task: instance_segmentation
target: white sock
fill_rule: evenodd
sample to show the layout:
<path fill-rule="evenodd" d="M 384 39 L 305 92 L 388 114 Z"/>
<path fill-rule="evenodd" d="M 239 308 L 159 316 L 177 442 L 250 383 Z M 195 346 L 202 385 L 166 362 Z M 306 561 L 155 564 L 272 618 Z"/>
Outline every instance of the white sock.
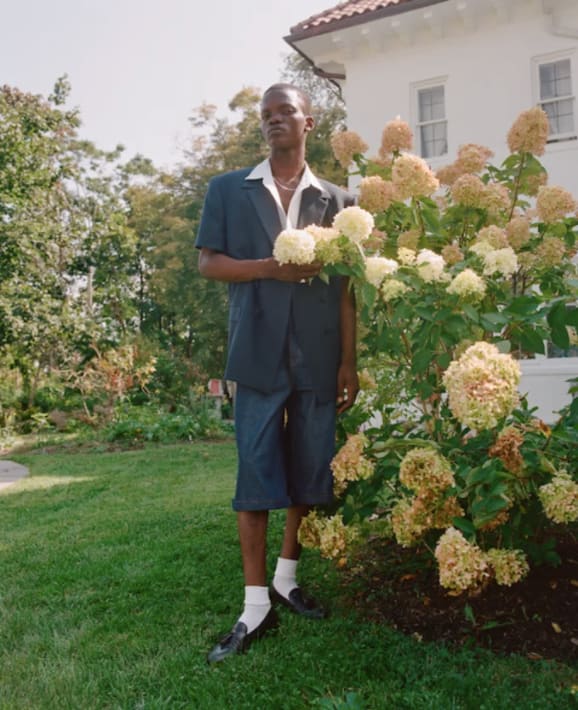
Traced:
<path fill-rule="evenodd" d="M 296 579 L 296 573 L 298 561 L 279 557 L 278 559 L 273 581 L 273 585 L 276 591 L 282 596 L 288 599 L 290 592 L 294 589 L 299 586 Z"/>
<path fill-rule="evenodd" d="M 250 633 L 261 624 L 267 615 L 271 608 L 271 604 L 268 587 L 254 586 L 245 586 L 245 595 L 244 610 L 238 621 L 243 622 L 247 627 L 248 634 Z"/>

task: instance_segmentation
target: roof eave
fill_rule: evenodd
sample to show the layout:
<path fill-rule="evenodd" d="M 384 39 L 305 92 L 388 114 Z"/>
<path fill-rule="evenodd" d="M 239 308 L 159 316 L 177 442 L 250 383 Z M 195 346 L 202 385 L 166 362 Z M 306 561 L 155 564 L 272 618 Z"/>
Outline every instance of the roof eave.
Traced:
<path fill-rule="evenodd" d="M 414 0 L 414 2 L 391 5 L 367 13 L 355 15 L 338 20 L 336 20 L 306 29 L 299 32 L 291 33 L 283 38 L 295 50 L 294 43 L 303 40 L 345 29 L 377 20 L 386 17 L 421 9 L 433 5 L 440 4 L 449 0 Z"/>

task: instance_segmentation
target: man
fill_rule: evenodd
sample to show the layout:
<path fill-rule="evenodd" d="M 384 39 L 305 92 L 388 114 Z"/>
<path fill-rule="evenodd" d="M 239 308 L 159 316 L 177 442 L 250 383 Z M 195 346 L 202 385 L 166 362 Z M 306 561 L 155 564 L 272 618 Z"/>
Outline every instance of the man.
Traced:
<path fill-rule="evenodd" d="M 326 612 L 314 601 L 303 595 L 295 578 L 300 551 L 297 535 L 300 522 L 312 506 L 326 504 L 332 501 L 332 482 L 329 464 L 334 453 L 335 415 L 353 405 L 358 389 L 355 352 L 355 304 L 345 279 L 332 278 L 328 285 L 317 277 L 321 265 L 280 265 L 272 256 L 273 242 L 283 228 L 301 228 L 311 224 L 330 226 L 337 211 L 353 203 L 352 197 L 334 185 L 316 178 L 305 162 L 306 137 L 314 127 L 309 98 L 299 88 L 286 84 L 275 84 L 264 93 L 261 104 L 261 129 L 270 149 L 270 157 L 256 167 L 216 176 L 209 185 L 196 244 L 200 248 L 199 269 L 203 276 L 229 283 L 229 350 L 225 377 L 236 382 L 235 419 L 239 464 L 233 508 L 236 512 L 245 581 L 245 607 L 235 627 L 209 653 L 208 662 L 217 662 L 246 649 L 251 642 L 279 623 L 271 600 L 309 618 L 322 618 Z M 288 508 L 281 553 L 269 593 L 266 580 L 266 538 L 269 509 Z"/>

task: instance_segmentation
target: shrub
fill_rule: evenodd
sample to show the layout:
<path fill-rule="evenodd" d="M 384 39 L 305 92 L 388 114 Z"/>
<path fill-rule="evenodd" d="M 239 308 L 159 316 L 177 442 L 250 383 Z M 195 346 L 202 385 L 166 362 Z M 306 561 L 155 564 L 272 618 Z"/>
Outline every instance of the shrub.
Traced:
<path fill-rule="evenodd" d="M 126 405 L 117 408 L 112 421 L 104 428 L 103 435 L 107 441 L 119 441 L 131 443 L 150 442 L 168 443 L 178 441 L 191 441 L 203 438 L 219 438 L 232 434 L 231 426 L 221 420 L 213 402 L 203 400 L 197 402 L 193 409 L 188 411 L 183 409 L 173 413 L 169 413 L 151 405 L 138 407 Z"/>
<path fill-rule="evenodd" d="M 326 261 L 324 273 L 347 273 L 353 278 L 360 301 L 362 349 L 368 367 L 367 378 L 378 385 L 363 394 L 343 424 L 345 435 L 364 431 L 364 445 L 350 438 L 336 458 L 338 505 L 331 510 L 332 519 L 377 534 L 393 535 L 401 546 L 429 549 L 438 563 L 441 584 L 451 593 L 479 590 L 491 582 L 510 585 L 527 574 L 528 560 L 556 562 L 555 540 L 578 516 L 578 401 L 576 397 L 552 427 L 539 420 L 518 393 L 519 360 L 543 353 L 546 340 L 567 351 L 578 325 L 576 270 L 572 260 L 576 247 L 575 199 L 561 188 L 545 190 L 546 172 L 535 156 L 543 151 L 545 114 L 535 109 L 516 122 L 511 143 L 522 147 L 497 167 L 486 164 L 492 152 L 474 144 L 462 147 L 457 162 L 434 175 L 424 162 L 398 150 L 374 162 L 355 154 L 354 158 L 361 176 L 377 176 L 387 184 L 387 200 L 366 218 L 337 216 L 335 226 L 368 224 L 373 216 L 376 232 L 354 240 L 360 258 Z M 325 530 L 322 517 L 310 517 L 304 542 L 316 541 L 315 527 Z M 444 194 L 432 196 L 439 182 L 449 185 Z M 348 236 L 340 226 L 340 255 Z M 538 193 L 538 211 L 532 210 L 532 198 Z M 388 381 L 384 392 L 378 384 Z"/>

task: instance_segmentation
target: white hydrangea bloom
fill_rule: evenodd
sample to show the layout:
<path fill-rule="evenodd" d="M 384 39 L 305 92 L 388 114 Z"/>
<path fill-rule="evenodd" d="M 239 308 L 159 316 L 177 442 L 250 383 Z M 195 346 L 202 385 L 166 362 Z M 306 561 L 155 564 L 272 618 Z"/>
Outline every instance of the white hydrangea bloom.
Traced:
<path fill-rule="evenodd" d="M 481 240 L 474 243 L 469 247 L 470 251 L 482 258 L 486 255 L 495 250 L 493 246 L 489 242 L 484 240 Z"/>
<path fill-rule="evenodd" d="M 529 570 L 529 567 L 526 556 L 522 550 L 510 549 L 498 549 L 494 548 L 487 551 L 486 558 L 491 568 L 493 569 L 495 578 L 498 585 L 506 586 L 510 586 L 518 582 L 526 576 Z"/>
<path fill-rule="evenodd" d="M 416 253 L 414 250 L 404 247 L 400 247 L 397 253 L 398 261 L 402 264 L 408 266 L 414 265 L 416 261 Z"/>
<path fill-rule="evenodd" d="M 388 302 L 397 299 L 409 290 L 409 287 L 404 283 L 396 279 L 391 279 L 387 278 L 381 286 L 381 292 L 384 302 Z"/>
<path fill-rule="evenodd" d="M 485 579 L 489 577 L 490 570 L 484 554 L 478 546 L 467 541 L 461 532 L 450 526 L 439 539 L 434 553 L 439 567 L 439 577 L 441 586 L 456 594 L 469 590 L 476 590 L 481 586 Z"/>
<path fill-rule="evenodd" d="M 316 242 L 325 241 L 330 241 L 335 239 L 339 237 L 339 232 L 335 229 L 331 227 L 324 227 L 313 224 L 306 226 L 305 230 L 312 235 Z"/>
<path fill-rule="evenodd" d="M 478 342 L 468 348 L 459 359 L 452 362 L 444 374 L 443 383 L 448 393 L 450 410 L 460 423 L 473 429 L 484 430 L 495 427 L 500 419 L 508 415 L 518 403 L 519 397 L 517 388 L 521 377 L 520 365 L 510 355 L 500 353 L 494 344 Z"/>
<path fill-rule="evenodd" d="M 365 264 L 365 275 L 368 282 L 377 288 L 378 288 L 386 277 L 395 273 L 399 267 L 399 265 L 395 260 L 377 256 L 366 257 Z"/>
<path fill-rule="evenodd" d="M 360 244 L 368 238 L 374 228 L 374 220 L 372 215 L 365 210 L 357 206 L 353 206 L 342 209 L 335 217 L 333 223 L 333 227 L 352 241 Z"/>
<path fill-rule="evenodd" d="M 307 230 L 289 229 L 281 232 L 274 243 L 273 256 L 279 264 L 293 263 L 291 264 L 308 264 L 313 262 L 315 257 L 315 239 Z"/>
<path fill-rule="evenodd" d="M 443 280 L 445 276 L 444 270 L 445 266 L 445 261 L 443 257 L 428 249 L 422 249 L 418 254 L 416 260 L 418 271 L 422 279 L 427 282 L 431 282 Z"/>
<path fill-rule="evenodd" d="M 550 483 L 544 485 L 539 488 L 538 494 L 547 517 L 553 521 L 560 524 L 569 523 L 578 520 L 578 484 L 572 480 L 569 474 L 564 472 L 560 472 L 555 475 Z"/>
<path fill-rule="evenodd" d="M 491 251 L 484 255 L 484 275 L 500 274 L 506 277 L 510 276 L 516 272 L 518 268 L 518 262 L 516 254 L 511 247 L 507 247 L 500 249 Z"/>
<path fill-rule="evenodd" d="M 484 296 L 486 291 L 486 285 L 483 279 L 471 269 L 466 269 L 456 275 L 450 284 L 447 289 L 448 292 L 459 296 L 462 298 L 477 301 L 481 300 Z"/>

